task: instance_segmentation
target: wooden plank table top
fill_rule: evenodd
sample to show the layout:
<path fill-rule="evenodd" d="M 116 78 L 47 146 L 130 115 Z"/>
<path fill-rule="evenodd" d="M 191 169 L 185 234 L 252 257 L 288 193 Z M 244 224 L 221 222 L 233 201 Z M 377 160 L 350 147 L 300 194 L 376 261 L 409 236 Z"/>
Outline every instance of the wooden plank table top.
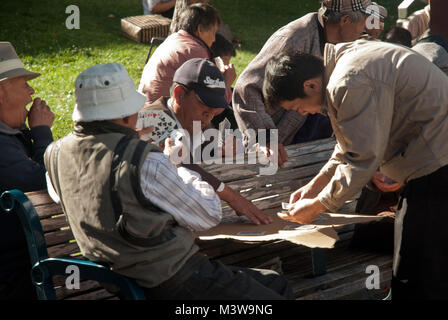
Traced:
<path fill-rule="evenodd" d="M 196 239 L 201 251 L 212 259 L 220 259 L 223 263 L 249 267 L 269 267 L 282 272 L 291 283 L 297 299 L 338 299 L 351 298 L 376 299 L 386 296 L 385 288 L 390 284 L 392 259 L 391 255 L 372 252 L 365 250 L 354 250 L 350 248 L 350 241 L 353 234 L 353 225 L 338 229 L 339 240 L 334 248 L 326 251 L 327 272 L 324 276 L 313 277 L 310 249 L 287 241 L 246 242 L 223 239 L 205 241 Z M 206 168 L 249 199 L 262 209 L 279 209 L 281 201 L 288 201 L 290 193 L 308 182 L 320 169 L 331 154 L 335 143 L 333 139 L 326 139 L 319 142 L 287 147 L 289 162 L 273 176 L 260 176 L 256 165 L 210 165 Z M 41 220 L 50 257 L 63 257 L 83 259 L 60 205 L 54 203 L 45 191 L 27 193 Z M 69 290 L 64 287 L 64 277 L 54 277 L 55 287 L 59 299 L 118 299 L 104 289 L 98 283 L 91 281 L 83 281 L 79 290 Z M 366 267 L 371 264 L 378 265 L 381 272 L 381 286 L 379 290 L 370 291 L 365 289 Z M 223 212 L 231 214 L 232 210 L 226 207 Z"/>

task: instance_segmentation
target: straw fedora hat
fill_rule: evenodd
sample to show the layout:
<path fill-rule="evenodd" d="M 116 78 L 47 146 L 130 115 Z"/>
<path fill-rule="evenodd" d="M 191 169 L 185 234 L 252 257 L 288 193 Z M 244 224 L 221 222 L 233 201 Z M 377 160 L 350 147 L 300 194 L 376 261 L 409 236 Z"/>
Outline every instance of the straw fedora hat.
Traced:
<path fill-rule="evenodd" d="M 24 68 L 24 64 L 22 62 L 19 58 L 14 48 L 10 42 L 0 42 L 0 82 L 10 79 L 23 76 L 30 80 L 36 78 L 42 74 L 29 71 Z"/>

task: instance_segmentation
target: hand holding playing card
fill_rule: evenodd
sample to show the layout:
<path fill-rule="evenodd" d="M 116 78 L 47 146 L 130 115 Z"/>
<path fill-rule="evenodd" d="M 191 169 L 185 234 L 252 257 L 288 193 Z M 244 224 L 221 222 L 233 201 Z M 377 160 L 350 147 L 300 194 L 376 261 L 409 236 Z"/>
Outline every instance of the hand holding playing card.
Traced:
<path fill-rule="evenodd" d="M 176 126 L 175 120 L 171 118 L 168 114 L 161 110 L 144 110 L 139 112 L 136 128 L 137 130 L 150 127 L 155 127 L 151 132 L 141 136 L 142 140 L 154 142 L 156 144 L 160 144 L 169 136 Z"/>
<path fill-rule="evenodd" d="M 171 162 L 178 167 L 189 155 L 189 153 L 188 149 L 179 138 L 174 140 L 170 138 L 167 138 L 166 140 L 165 138 L 164 149 L 163 153 L 169 157 Z"/>
<path fill-rule="evenodd" d="M 154 126 L 148 126 L 150 127 L 140 129 L 136 129 L 137 133 L 138 131 L 139 137 L 140 139 L 147 142 L 151 142 L 153 141 L 150 137 L 149 139 L 150 134 L 154 131 Z"/>

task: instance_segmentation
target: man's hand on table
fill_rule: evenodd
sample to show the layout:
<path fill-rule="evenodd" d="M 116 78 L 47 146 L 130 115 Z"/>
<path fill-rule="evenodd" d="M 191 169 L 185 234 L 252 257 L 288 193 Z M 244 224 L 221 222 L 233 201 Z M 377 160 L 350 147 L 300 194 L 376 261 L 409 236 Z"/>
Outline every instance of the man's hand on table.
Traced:
<path fill-rule="evenodd" d="M 302 224 L 308 224 L 318 217 L 319 214 L 327 209 L 318 199 L 303 199 L 294 203 L 292 207 L 288 211 L 287 213 L 278 213 L 279 217 L 285 220 Z"/>
<path fill-rule="evenodd" d="M 241 195 L 226 185 L 223 191 L 217 193 L 220 198 L 221 199 L 227 202 L 232 209 L 234 209 L 237 215 L 243 215 L 247 216 L 250 220 L 256 224 L 269 224 L 273 222 L 273 219 L 264 213 L 259 209 L 250 201 L 241 196 Z"/>

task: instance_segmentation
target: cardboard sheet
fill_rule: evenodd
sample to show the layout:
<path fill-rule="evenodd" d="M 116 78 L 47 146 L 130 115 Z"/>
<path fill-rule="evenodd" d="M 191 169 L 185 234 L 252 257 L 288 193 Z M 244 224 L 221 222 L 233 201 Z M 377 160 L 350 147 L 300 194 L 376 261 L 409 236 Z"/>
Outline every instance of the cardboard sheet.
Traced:
<path fill-rule="evenodd" d="M 283 220 L 277 217 L 278 210 L 264 211 L 273 218 L 274 222 L 268 225 L 256 225 L 245 220 L 244 217 L 225 218 L 221 224 L 211 229 L 196 233 L 200 240 L 204 240 L 223 239 L 227 238 L 242 241 L 254 242 L 258 241 L 285 240 L 297 244 L 306 246 L 312 248 L 333 248 L 335 243 L 339 238 L 335 228 L 350 224 L 365 223 L 382 220 L 384 217 L 364 215 L 350 214 L 323 213 L 309 225 L 303 225 Z"/>

